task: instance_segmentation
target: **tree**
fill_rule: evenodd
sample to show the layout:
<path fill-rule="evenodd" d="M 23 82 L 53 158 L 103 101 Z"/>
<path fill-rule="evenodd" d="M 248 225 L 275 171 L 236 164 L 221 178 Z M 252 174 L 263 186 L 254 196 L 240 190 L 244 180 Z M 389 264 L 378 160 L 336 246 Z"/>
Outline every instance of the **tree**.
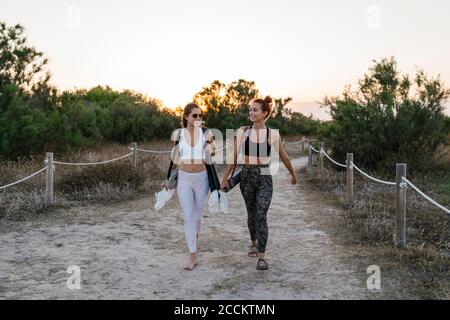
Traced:
<path fill-rule="evenodd" d="M 244 107 L 248 107 L 251 101 L 258 96 L 258 90 L 255 85 L 255 81 L 249 81 L 242 79 L 237 80 L 239 81 L 234 81 L 227 86 L 224 98 L 225 105 L 229 108 L 232 113 L 238 111 Z"/>
<path fill-rule="evenodd" d="M 209 127 L 216 128 L 225 132 L 226 128 L 231 128 L 235 129 L 243 125 L 252 124 L 248 118 L 249 108 L 251 101 L 259 97 L 259 92 L 254 81 L 248 81 L 240 78 L 238 81 L 234 81 L 227 85 L 217 80 L 213 81 L 209 86 L 205 87 L 193 97 L 193 101 L 198 104 L 206 107 L 205 112 L 205 119 L 206 123 Z M 318 130 L 321 122 L 306 117 L 299 113 L 292 112 L 292 110 L 286 106 L 292 101 L 292 97 L 286 98 L 274 98 L 274 109 L 267 123 L 270 127 L 279 129 L 282 134 L 315 134 Z"/>
<path fill-rule="evenodd" d="M 247 121 L 249 102 L 257 96 L 258 92 L 254 82 L 239 79 L 239 80 L 226 85 L 217 80 L 213 81 L 210 86 L 205 87 L 193 97 L 193 102 L 206 107 L 205 114 L 205 121 L 209 127 L 218 129 L 224 132 L 228 128 L 236 128 Z"/>
<path fill-rule="evenodd" d="M 27 39 L 24 34 L 25 30 L 21 25 L 16 25 L 8 28 L 4 22 L 0 22 L 0 87 L 12 85 L 24 90 L 31 91 L 34 86 L 38 86 L 48 82 L 50 78 L 50 73 L 45 70 L 45 66 L 49 61 L 44 56 L 43 52 L 38 51 L 33 47 L 27 45 Z"/>
<path fill-rule="evenodd" d="M 395 59 L 392 57 L 376 62 L 358 83 L 358 88 L 354 92 L 349 85 L 344 90 L 342 96 L 324 98 L 321 105 L 329 107 L 333 121 L 328 127 L 324 134 L 325 141 L 332 150 L 337 158 L 344 162 L 346 152 L 353 152 L 359 164 L 369 168 L 386 167 L 392 168 L 396 162 L 406 162 L 411 166 L 417 169 L 423 169 L 429 165 L 438 145 L 444 141 L 448 127 L 445 123 L 443 114 L 444 104 L 450 94 L 450 90 L 446 89 L 440 78 L 429 78 L 422 70 L 418 70 L 413 81 L 408 75 L 400 76 Z"/>

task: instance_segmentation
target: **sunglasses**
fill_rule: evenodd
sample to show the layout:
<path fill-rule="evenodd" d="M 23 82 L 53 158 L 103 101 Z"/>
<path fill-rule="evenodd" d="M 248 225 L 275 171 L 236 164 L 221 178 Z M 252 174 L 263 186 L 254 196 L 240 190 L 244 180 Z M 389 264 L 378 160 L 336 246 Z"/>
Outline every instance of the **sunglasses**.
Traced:
<path fill-rule="evenodd" d="M 202 118 L 202 114 L 192 114 L 192 116 L 194 119 L 198 118 Z"/>

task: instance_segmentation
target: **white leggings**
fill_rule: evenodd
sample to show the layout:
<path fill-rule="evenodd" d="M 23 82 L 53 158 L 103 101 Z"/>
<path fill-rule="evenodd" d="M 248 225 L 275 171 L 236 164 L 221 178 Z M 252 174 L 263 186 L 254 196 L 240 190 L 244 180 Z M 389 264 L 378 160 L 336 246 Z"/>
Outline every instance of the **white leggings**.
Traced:
<path fill-rule="evenodd" d="M 200 231 L 203 219 L 203 212 L 205 204 L 205 201 L 209 191 L 209 187 L 207 171 L 197 172 L 192 173 L 180 170 L 178 171 L 177 192 L 178 196 L 184 215 L 186 240 L 190 253 L 195 253 L 197 250 L 197 236 Z"/>

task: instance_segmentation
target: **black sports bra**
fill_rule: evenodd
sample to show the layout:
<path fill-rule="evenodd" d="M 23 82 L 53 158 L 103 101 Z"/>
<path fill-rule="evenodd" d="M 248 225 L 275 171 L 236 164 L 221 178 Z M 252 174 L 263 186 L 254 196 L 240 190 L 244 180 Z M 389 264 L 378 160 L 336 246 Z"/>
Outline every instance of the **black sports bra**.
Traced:
<path fill-rule="evenodd" d="M 248 135 L 245 140 L 244 147 L 244 153 L 247 157 L 248 156 L 250 155 L 250 151 L 252 152 L 251 156 L 255 156 L 254 154 L 254 150 L 256 150 L 256 157 L 260 157 L 260 150 L 262 155 L 261 156 L 268 157 L 270 156 L 271 150 L 271 145 L 270 145 L 268 140 L 269 136 L 269 129 L 267 126 L 266 130 L 267 129 L 266 141 L 264 142 L 259 143 L 255 143 L 250 140 L 250 132 Z M 252 126 L 250 129 L 251 130 Z"/>

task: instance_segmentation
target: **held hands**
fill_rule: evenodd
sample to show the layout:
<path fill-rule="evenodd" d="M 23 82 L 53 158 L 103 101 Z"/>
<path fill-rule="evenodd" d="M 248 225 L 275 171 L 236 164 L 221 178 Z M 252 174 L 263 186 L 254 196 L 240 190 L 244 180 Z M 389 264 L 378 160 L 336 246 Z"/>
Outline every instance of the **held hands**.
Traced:
<path fill-rule="evenodd" d="M 224 181 L 223 179 L 220 185 L 220 190 L 222 191 L 226 191 L 226 190 L 228 187 L 228 182 L 225 178 Z"/>

